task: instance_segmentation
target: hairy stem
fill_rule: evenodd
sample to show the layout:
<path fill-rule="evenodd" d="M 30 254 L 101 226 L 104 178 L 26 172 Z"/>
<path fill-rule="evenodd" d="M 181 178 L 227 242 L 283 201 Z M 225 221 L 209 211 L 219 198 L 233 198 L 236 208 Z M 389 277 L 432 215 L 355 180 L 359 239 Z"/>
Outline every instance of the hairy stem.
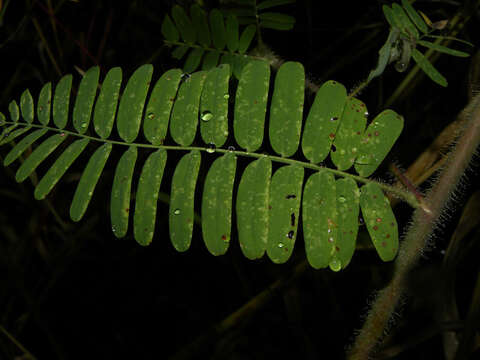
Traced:
<path fill-rule="evenodd" d="M 421 207 L 416 209 L 413 215 L 413 222 L 407 232 L 399 250 L 395 265 L 393 278 L 387 287 L 380 291 L 350 352 L 348 359 L 353 360 L 363 360 L 368 359 L 372 352 L 378 346 L 387 327 L 389 320 L 394 312 L 400 297 L 405 289 L 405 280 L 408 273 L 416 264 L 426 246 L 434 228 L 452 197 L 477 147 L 480 143 L 480 96 L 476 96 L 466 108 L 470 110 L 470 114 L 456 145 L 449 154 L 444 168 L 431 189 L 427 194 L 424 200 L 428 207 L 428 211 Z"/>

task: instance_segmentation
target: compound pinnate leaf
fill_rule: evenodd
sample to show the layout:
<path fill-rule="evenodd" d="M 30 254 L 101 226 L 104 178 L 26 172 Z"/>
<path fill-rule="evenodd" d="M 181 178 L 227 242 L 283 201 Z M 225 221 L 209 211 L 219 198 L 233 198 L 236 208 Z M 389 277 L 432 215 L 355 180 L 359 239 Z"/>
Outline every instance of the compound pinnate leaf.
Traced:
<path fill-rule="evenodd" d="M 70 95 L 72 83 L 72 75 L 68 74 L 61 78 L 56 87 L 55 90 L 53 102 L 53 120 L 56 127 L 62 130 L 66 125 L 68 121 L 69 105 Z"/>
<path fill-rule="evenodd" d="M 25 180 L 40 164 L 44 160 L 68 137 L 63 134 L 56 134 L 51 136 L 39 145 L 22 164 L 19 168 L 16 173 L 16 181 L 21 182 Z"/>
<path fill-rule="evenodd" d="M 204 184 L 201 209 L 202 223 L 202 233 L 205 244 L 209 252 L 214 255 L 223 255 L 227 250 L 231 239 L 232 205 L 233 186 L 236 169 L 236 156 L 231 153 L 227 153 L 214 161 L 207 174 Z"/>
<path fill-rule="evenodd" d="M 268 208 L 269 202 L 269 193 L 272 169 L 272 165 L 270 160 L 265 158 L 261 158 L 250 163 L 244 171 L 239 185 L 236 202 L 237 224 L 240 247 L 244 255 L 249 259 L 257 259 L 263 256 L 267 246 L 269 227 L 269 212 Z"/>
<path fill-rule="evenodd" d="M 176 250 L 182 252 L 188 250 L 191 242 L 194 222 L 194 205 L 195 191 L 201 160 L 201 156 L 199 151 L 195 150 L 183 156 L 176 167 L 172 180 L 169 213 L 169 231 L 172 244 Z"/>
<path fill-rule="evenodd" d="M 20 106 L 22 117 L 27 123 L 32 123 L 34 119 L 34 105 L 32 96 L 29 90 L 27 89 L 22 93 L 20 101 Z"/>
<path fill-rule="evenodd" d="M 384 261 L 390 261 L 394 259 L 398 249 L 398 226 L 388 199 L 377 184 L 373 183 L 369 183 L 361 188 L 360 204 L 364 220 L 373 243 L 380 257 Z"/>
<path fill-rule="evenodd" d="M 280 167 L 273 175 L 270 186 L 269 205 L 269 227 L 267 246 L 267 254 L 274 263 L 283 263 L 287 261 L 292 254 L 297 234 L 300 204 L 302 187 L 304 172 L 303 168 L 292 165 Z"/>
<path fill-rule="evenodd" d="M 270 110 L 270 116 L 269 137 L 273 150 L 278 153 L 283 157 L 288 157 L 292 155 L 297 151 L 299 143 L 301 130 L 303 109 L 304 97 L 305 76 L 303 66 L 297 62 L 285 62 L 279 69 L 276 75 Z"/>
<path fill-rule="evenodd" d="M 338 229 L 337 210 L 336 184 L 334 175 L 325 171 L 321 171 L 311 175 L 308 179 L 304 189 L 302 207 L 302 225 L 305 243 L 305 249 L 308 261 L 312 267 L 317 269 L 327 267 L 330 262 L 332 254 L 332 249 L 335 250 Z"/>
<path fill-rule="evenodd" d="M 138 68 L 129 79 L 121 98 L 117 118 L 117 129 L 119 134 L 122 139 L 129 143 L 134 141 L 137 136 L 139 131 L 145 102 L 149 86 L 153 71 L 153 65 L 147 64 Z"/>
<path fill-rule="evenodd" d="M 106 164 L 112 149 L 112 144 L 107 143 L 98 148 L 90 158 L 83 172 L 76 189 L 70 208 L 70 216 L 73 221 L 80 221 L 85 213 L 89 204 L 95 188 Z"/>
<path fill-rule="evenodd" d="M 347 97 L 346 89 L 343 85 L 335 81 L 326 81 L 320 88 L 317 93 L 313 104 L 308 115 L 303 133 L 302 144 L 302 149 L 303 153 L 308 160 L 313 163 L 318 163 L 324 160 L 328 155 L 338 127 L 342 119 L 342 115 Z"/>
<path fill-rule="evenodd" d="M 392 110 L 385 110 L 375 118 L 365 131 L 358 152 L 358 157 L 355 164 L 355 168 L 359 175 L 366 177 L 371 175 L 378 167 L 387 155 L 400 135 L 403 128 L 403 118 Z"/>
<path fill-rule="evenodd" d="M 158 195 L 167 158 L 167 153 L 165 149 L 159 149 L 148 157 L 144 165 L 140 175 L 136 195 L 135 209 L 133 222 L 134 224 L 134 237 L 139 244 L 145 246 L 150 244 L 153 238 L 155 226 Z"/>
<path fill-rule="evenodd" d="M 77 95 L 73 111 L 73 124 L 76 131 L 81 134 L 85 133 L 87 130 L 89 125 L 94 101 L 97 90 L 99 78 L 100 70 L 98 66 L 89 69 L 85 74 L 79 86 Z"/>
<path fill-rule="evenodd" d="M 73 163 L 83 151 L 89 142 L 89 139 L 81 139 L 74 142 L 70 145 L 67 148 L 57 159 L 38 183 L 35 189 L 34 195 L 37 200 L 43 199 L 52 189 Z"/>
<path fill-rule="evenodd" d="M 235 101 L 234 120 L 234 133 L 235 139 L 239 146 L 246 149 L 249 153 L 255 151 L 262 145 L 263 139 L 263 133 L 268 95 L 270 76 L 270 66 L 264 61 L 257 60 L 255 61 L 250 61 L 244 68 L 238 84 Z"/>
<path fill-rule="evenodd" d="M 125 236 L 128 230 L 128 226 L 130 207 L 131 184 L 138 152 L 136 146 L 131 146 L 124 153 L 118 162 L 113 180 L 111 197 L 110 208 L 112 231 L 117 238 L 121 238 Z"/>
<path fill-rule="evenodd" d="M 145 138 L 154 145 L 162 145 L 167 134 L 167 129 L 171 111 L 180 81 L 182 74 L 181 70 L 177 69 L 173 69 L 164 73 L 156 83 L 150 95 L 148 103 L 146 107 L 145 116 L 143 127 Z"/>
<path fill-rule="evenodd" d="M 103 139 L 107 138 L 110 134 L 113 126 L 119 97 L 119 93 L 122 80 L 122 70 L 118 66 L 109 70 L 103 82 L 101 90 L 95 105 L 93 122 L 96 133 Z"/>
<path fill-rule="evenodd" d="M 48 125 L 50 120 L 51 110 L 51 95 L 52 97 L 51 88 L 51 83 L 49 82 L 43 86 L 41 90 L 39 95 L 37 109 L 37 113 L 38 121 L 43 125 Z"/>

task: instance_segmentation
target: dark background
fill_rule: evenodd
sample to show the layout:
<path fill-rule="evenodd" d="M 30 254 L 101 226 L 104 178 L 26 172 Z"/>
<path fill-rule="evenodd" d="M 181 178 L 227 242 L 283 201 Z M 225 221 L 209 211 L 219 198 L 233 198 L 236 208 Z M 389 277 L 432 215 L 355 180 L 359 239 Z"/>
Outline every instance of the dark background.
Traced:
<path fill-rule="evenodd" d="M 361 323 L 369 302 L 390 277 L 392 264 L 381 262 L 373 249 L 357 251 L 347 269 L 339 273 L 308 268 L 286 291 L 275 293 L 266 305 L 222 334 L 212 331 L 213 327 L 275 281 L 292 273 L 294 266 L 305 259 L 303 240 L 299 237 L 293 257 L 285 265 L 274 265 L 266 258 L 253 262 L 244 258 L 234 237 L 227 255 L 216 258 L 207 252 L 202 242 L 200 228 L 195 226 L 191 250 L 178 254 L 171 245 L 168 234 L 167 204 L 159 203 L 155 238 L 150 246 L 143 248 L 136 243 L 131 233 L 123 239 L 116 239 L 111 232 L 108 205 L 115 161 L 121 152 L 113 152 L 84 219 L 76 224 L 68 219 L 68 209 L 82 169 L 94 149 L 87 149 L 45 201 L 34 201 L 32 184 L 28 180 L 18 185 L 13 178 L 19 163 L 0 169 L 0 324 L 38 359 L 162 359 L 173 355 L 203 335 L 193 354 L 197 359 L 262 359 L 287 356 L 300 359 L 341 358 Z M 0 24 L 0 109 L 6 114 L 9 101 L 27 88 L 36 96 L 44 83 L 58 80 L 62 74 L 73 73 L 77 86 L 80 76 L 73 66 L 85 70 L 98 63 L 104 75 L 112 66 L 121 66 L 126 79 L 138 65 L 150 62 L 154 65 L 156 79 L 166 70 L 183 64 L 175 62 L 162 42 L 161 22 L 175 1 L 96 1 L 14 0 L 7 7 Z M 294 30 L 286 32 L 264 30 L 264 40 L 281 58 L 303 62 L 309 79 L 319 84 L 329 79 L 335 79 L 351 89 L 366 77 L 377 61 L 377 52 L 387 38 L 388 28 L 380 8 L 386 1 L 335 1 L 331 2 L 299 0 L 296 5 L 278 7 L 277 11 L 295 16 L 297 20 Z M 434 245 L 423 257 L 421 266 L 413 276 L 412 293 L 394 320 L 395 329 L 388 340 L 387 347 L 400 346 L 399 359 L 444 358 L 439 330 L 447 325 L 440 323 L 435 311 L 443 302 L 441 262 L 466 200 L 478 187 L 478 168 L 474 165 L 434 238 Z M 444 55 L 434 64 L 450 83 L 445 90 L 420 73 L 390 107 L 405 117 L 405 130 L 385 163 L 393 162 L 406 169 L 467 103 L 477 80 L 478 57 L 458 58 Z M 476 226 L 465 238 L 471 253 L 463 254 L 455 273 L 458 285 L 455 291 L 461 318 L 466 317 L 478 269 L 478 230 Z M 406 75 L 388 67 L 384 75 L 375 81 L 359 96 L 373 115 L 384 109 L 384 104 Z M 460 1 L 417 1 L 415 6 L 434 20 L 448 19 L 459 11 Z M 458 37 L 478 45 L 479 16 L 471 9 L 472 18 Z M 23 354 L 2 331 L 0 335 L 0 359 L 12 359 Z M 411 213 L 410 207 L 400 204 L 396 209 L 400 228 L 404 229 Z M 387 181 L 393 180 L 385 165 L 374 176 Z M 169 193 L 168 175 L 164 176 L 161 192 Z M 171 174 L 176 163 L 169 158 L 166 174 Z M 476 50 L 460 44 L 456 48 L 476 54 Z M 0 159 L 4 158 L 10 147 L 0 147 Z M 42 175 L 51 163 L 47 161 L 37 172 Z M 48 3 L 55 9 L 55 16 L 49 16 Z M 361 226 L 359 238 L 369 237 Z M 206 6 L 219 6 L 216 1 L 206 1 Z M 53 65 L 48 50 L 58 65 Z M 52 208 L 65 224 L 53 215 Z"/>

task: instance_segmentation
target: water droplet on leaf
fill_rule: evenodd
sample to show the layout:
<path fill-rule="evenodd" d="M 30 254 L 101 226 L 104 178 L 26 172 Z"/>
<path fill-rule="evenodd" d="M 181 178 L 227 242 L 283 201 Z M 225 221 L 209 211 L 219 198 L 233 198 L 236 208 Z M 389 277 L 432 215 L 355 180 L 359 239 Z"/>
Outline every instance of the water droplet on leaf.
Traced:
<path fill-rule="evenodd" d="M 286 236 L 287 238 L 292 239 L 293 239 L 294 235 L 294 230 L 293 232 L 292 230 L 288 232 Z"/>
<path fill-rule="evenodd" d="M 177 208 L 178 209 L 175 209 L 173 213 L 175 214 L 173 215 L 179 215 L 181 212 L 181 210 Z"/>
<path fill-rule="evenodd" d="M 235 147 L 231 146 L 229 146 L 228 149 L 231 153 L 232 152 L 236 150 Z"/>
<path fill-rule="evenodd" d="M 335 272 L 337 272 L 341 270 L 341 263 L 338 259 L 334 258 L 335 259 L 332 259 L 329 265 L 330 269 Z"/>
<path fill-rule="evenodd" d="M 207 150 L 206 148 L 207 153 L 214 153 L 216 148 L 215 144 L 211 143 L 210 142 L 207 146 Z"/>
<path fill-rule="evenodd" d="M 283 248 L 284 246 L 284 244 L 283 243 L 279 243 L 278 246 L 279 248 Z"/>
<path fill-rule="evenodd" d="M 344 203 L 346 200 L 347 199 L 343 196 L 340 196 L 338 199 L 339 202 Z"/>
<path fill-rule="evenodd" d="M 154 119 L 155 115 L 154 113 L 149 113 L 147 116 L 148 119 Z"/>
<path fill-rule="evenodd" d="M 213 118 L 213 114 L 209 111 L 207 110 L 202 112 L 201 117 L 202 121 L 207 122 Z"/>

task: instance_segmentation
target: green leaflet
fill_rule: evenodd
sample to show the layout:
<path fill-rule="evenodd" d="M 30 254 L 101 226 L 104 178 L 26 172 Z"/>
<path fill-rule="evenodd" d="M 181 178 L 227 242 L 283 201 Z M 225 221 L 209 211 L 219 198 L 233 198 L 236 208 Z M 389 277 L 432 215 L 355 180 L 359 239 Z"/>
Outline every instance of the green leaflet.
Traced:
<path fill-rule="evenodd" d="M 445 46 L 438 44 L 422 40 L 417 40 L 417 44 L 418 44 L 425 47 L 430 48 L 436 51 L 444 53 L 450 55 L 460 57 L 467 57 L 471 55 L 467 53 L 462 51 L 451 49 Z"/>
<path fill-rule="evenodd" d="M 399 243 L 398 240 L 398 226 L 390 205 L 388 198 L 386 198 L 378 185 L 374 183 L 370 183 L 361 187 L 360 203 L 364 220 L 373 243 L 380 257 L 384 261 L 389 261 L 393 260 L 397 252 Z"/>
<path fill-rule="evenodd" d="M 218 9 L 213 9 L 209 15 L 211 30 L 212 38 L 214 47 L 219 50 L 223 50 L 225 48 L 227 40 L 226 38 L 226 34 L 224 22 L 223 15 Z"/>
<path fill-rule="evenodd" d="M 54 97 L 53 102 L 53 120 L 56 127 L 62 130 L 66 125 L 68 121 L 69 105 L 70 96 L 72 81 L 72 76 L 73 75 L 69 74 L 62 77 L 58 83 L 55 89 Z"/>
<path fill-rule="evenodd" d="M 181 6 L 175 5 L 172 9 L 172 16 L 183 40 L 187 43 L 195 43 L 196 39 L 196 31 L 187 15 Z"/>
<path fill-rule="evenodd" d="M 194 219 L 194 203 L 195 191 L 201 159 L 200 152 L 195 150 L 183 156 L 176 167 L 172 180 L 169 213 L 169 231 L 172 244 L 176 250 L 182 252 L 187 250 L 190 246 L 192 236 Z"/>
<path fill-rule="evenodd" d="M 365 131 L 358 152 L 358 158 L 355 164 L 355 169 L 360 176 L 366 177 L 371 175 L 378 167 L 387 155 L 400 135 L 403 128 L 403 118 L 392 110 L 385 110 L 375 118 Z"/>
<path fill-rule="evenodd" d="M 198 42 L 205 47 L 210 46 L 211 42 L 211 37 L 208 22 L 207 16 L 204 10 L 197 4 L 193 4 L 190 8 L 190 13 L 193 25 L 197 33 Z"/>
<path fill-rule="evenodd" d="M 156 83 L 150 95 L 146 111 L 143 127 L 145 138 L 154 145 L 162 145 L 167 134 L 167 129 L 171 111 L 181 78 L 182 72 L 178 69 L 173 69 L 164 73 Z"/>
<path fill-rule="evenodd" d="M 327 267 L 330 262 L 332 254 L 332 248 L 334 252 L 337 239 L 338 226 L 337 211 L 336 183 L 333 174 L 324 171 L 320 171 L 311 175 L 308 179 L 304 188 L 302 208 L 302 225 L 305 243 L 305 249 L 308 261 L 312 267 L 317 269 Z"/>
<path fill-rule="evenodd" d="M 9 109 L 10 117 L 13 122 L 18 122 L 20 117 L 19 107 L 18 106 L 16 102 L 17 101 L 12 100 L 9 104 Z"/>
<path fill-rule="evenodd" d="M 40 123 L 47 126 L 50 120 L 51 106 L 51 83 L 49 82 L 43 86 L 40 92 L 38 100 L 37 113 L 37 117 Z"/>
<path fill-rule="evenodd" d="M 138 134 L 142 117 L 143 110 L 153 71 L 153 65 L 147 64 L 138 68 L 129 79 L 121 98 L 117 118 L 117 129 L 119 134 L 122 139 L 129 143 L 134 141 Z"/>
<path fill-rule="evenodd" d="M 94 101 L 97 90 L 99 78 L 100 70 L 98 66 L 89 69 L 85 74 L 79 86 L 77 95 L 73 111 L 73 124 L 76 131 L 81 134 L 85 133 L 87 130 L 89 125 Z"/>
<path fill-rule="evenodd" d="M 229 51 L 233 52 L 237 51 L 239 44 L 239 25 L 238 21 L 236 17 L 232 15 L 227 16 L 226 25 L 226 37 L 227 47 Z"/>
<path fill-rule="evenodd" d="M 291 16 L 279 13 L 267 12 L 259 14 L 260 23 L 262 27 L 277 30 L 291 30 L 295 23 L 295 18 Z"/>
<path fill-rule="evenodd" d="M 400 25 L 400 29 L 406 34 L 410 37 L 417 39 L 419 38 L 419 34 L 418 31 L 413 23 L 412 23 L 402 7 L 398 4 L 397 3 L 393 3 L 392 5 L 393 15 L 397 20 L 397 23 L 401 24 Z"/>
<path fill-rule="evenodd" d="M 202 69 L 203 70 L 209 70 L 213 68 L 218 64 L 220 57 L 220 52 L 216 51 L 209 51 L 211 52 L 207 52 L 203 58 Z"/>
<path fill-rule="evenodd" d="M 162 23 L 161 30 L 162 35 L 169 41 L 176 42 L 178 41 L 180 36 L 178 31 L 168 14 L 166 14 Z"/>
<path fill-rule="evenodd" d="M 303 133 L 302 144 L 302 149 L 303 153 L 308 160 L 313 163 L 318 163 L 324 160 L 328 155 L 338 127 L 342 120 L 342 115 L 347 96 L 345 87 L 341 84 L 335 81 L 326 81 L 320 88 L 317 93 L 313 104 L 308 115 Z"/>
<path fill-rule="evenodd" d="M 419 14 L 413 7 L 408 0 L 401 0 L 402 5 L 409 17 L 415 25 L 420 31 L 424 33 L 428 33 L 429 30 L 427 25 L 423 19 Z"/>
<path fill-rule="evenodd" d="M 257 9 L 258 11 L 281 5 L 290 4 L 295 3 L 296 0 L 266 0 L 261 2 L 257 5 Z"/>
<path fill-rule="evenodd" d="M 236 201 L 237 224 L 240 247 L 244 255 L 249 259 L 257 259 L 263 256 L 267 246 L 269 227 L 269 209 L 268 211 L 270 182 L 272 171 L 272 165 L 270 160 L 266 158 L 261 158 L 250 163 L 244 171 L 239 186 Z"/>
<path fill-rule="evenodd" d="M 347 170 L 353 165 L 358 153 L 365 128 L 367 120 L 368 111 L 364 103 L 356 98 L 349 98 L 346 102 L 339 127 L 335 137 L 334 144 L 332 145 L 331 158 L 336 167 L 340 170 Z"/>
<path fill-rule="evenodd" d="M 65 134 L 56 134 L 51 136 L 39 145 L 31 154 L 22 164 L 17 171 L 16 176 L 16 181 L 21 182 L 25 180 L 38 166 L 41 162 L 47 158 L 67 137 Z"/>
<path fill-rule="evenodd" d="M 37 185 L 34 193 L 35 199 L 40 200 L 44 198 L 52 190 L 55 185 L 65 173 L 71 165 L 83 151 L 89 142 L 89 139 L 81 139 L 72 143 L 57 159 L 42 178 Z"/>
<path fill-rule="evenodd" d="M 203 49 L 199 48 L 194 48 L 189 54 L 186 60 L 185 61 L 184 67 L 183 69 L 185 73 L 190 73 L 196 70 L 199 66 L 203 56 L 205 52 Z"/>
<path fill-rule="evenodd" d="M 332 257 L 329 266 L 333 271 L 338 271 L 346 267 L 350 261 L 355 250 L 358 227 L 359 203 L 360 193 L 354 180 L 350 178 L 345 178 L 336 180 L 337 210 L 337 237 L 334 248 L 331 253 Z"/>
<path fill-rule="evenodd" d="M 179 46 L 172 51 L 172 57 L 177 59 L 179 60 L 188 52 L 189 48 L 189 47 L 182 45 L 183 46 Z"/>
<path fill-rule="evenodd" d="M 228 136 L 228 106 L 229 84 L 230 66 L 226 64 L 213 69 L 208 72 L 202 92 L 200 103 L 200 128 L 203 141 L 208 144 L 213 144 L 217 147 L 223 146 Z"/>
<path fill-rule="evenodd" d="M 12 141 L 16 138 L 20 136 L 31 129 L 31 127 L 30 126 L 19 128 L 21 129 L 14 130 L 12 130 L 18 126 L 19 125 L 12 125 L 14 126 L 5 129 L 0 136 L 0 145 L 2 145 L 8 143 Z"/>
<path fill-rule="evenodd" d="M 40 129 L 31 133 L 25 137 L 13 147 L 10 151 L 6 156 L 3 163 L 5 167 L 9 165 L 14 161 L 29 147 L 37 140 L 42 136 L 47 133 L 48 129 Z"/>
<path fill-rule="evenodd" d="M 398 39 L 400 30 L 397 28 L 391 28 L 386 42 L 385 43 L 378 52 L 379 54 L 378 62 L 376 68 L 371 71 L 366 81 L 369 82 L 374 78 L 380 76 L 384 71 L 389 62 L 392 50 L 393 45 Z"/>
<path fill-rule="evenodd" d="M 270 66 L 264 61 L 250 61 L 245 67 L 240 78 L 237 89 L 235 101 L 234 118 L 233 126 L 235 139 L 239 146 L 250 152 L 256 151 L 262 144 L 263 140 L 263 133 L 265 118 L 268 95 L 270 75 Z"/>
<path fill-rule="evenodd" d="M 303 168 L 292 165 L 288 165 L 280 168 L 275 172 L 271 180 L 269 200 L 269 228 L 267 244 L 267 254 L 274 263 L 283 263 L 287 261 L 292 253 L 297 234 L 298 221 L 302 187 L 304 172 Z"/>
<path fill-rule="evenodd" d="M 8 142 L 10 136 L 12 132 L 13 134 L 14 129 L 20 125 L 16 124 L 13 124 L 15 125 L 11 125 L 5 128 L 0 135 L 0 144 L 2 144 Z"/>
<path fill-rule="evenodd" d="M 113 126 L 119 97 L 119 92 L 122 80 L 122 71 L 118 66 L 109 70 L 103 82 L 101 90 L 95 105 L 94 116 L 93 122 L 96 133 L 103 139 L 107 138 L 110 134 Z"/>
<path fill-rule="evenodd" d="M 134 219 L 134 237 L 139 244 L 145 246 L 150 244 L 153 238 L 156 219 L 156 214 L 159 191 L 167 158 L 167 153 L 165 149 L 160 149 L 150 155 L 145 162 L 139 180 L 136 196 Z"/>
<path fill-rule="evenodd" d="M 110 211 L 112 227 L 112 231 L 117 238 L 121 238 L 126 235 L 128 228 L 128 223 L 130 208 L 130 198 L 132 178 L 137 157 L 137 148 L 134 146 L 130 146 L 127 151 L 123 154 L 118 163 L 116 169 L 112 186 L 112 192 L 110 206 Z"/>
<path fill-rule="evenodd" d="M 181 84 L 178 94 L 173 107 L 170 124 L 170 134 L 175 142 L 183 146 L 188 146 L 193 143 L 197 129 L 198 123 L 200 98 L 201 96 L 203 85 L 207 76 L 207 72 L 195 72 Z"/>
<path fill-rule="evenodd" d="M 240 37 L 239 42 L 238 51 L 240 54 L 244 54 L 248 49 L 256 33 L 256 26 L 252 24 L 249 24 L 243 31 Z"/>
<path fill-rule="evenodd" d="M 112 144 L 107 143 L 98 148 L 90 158 L 83 172 L 75 192 L 70 208 L 70 216 L 73 221 L 80 221 L 85 213 L 101 174 L 112 150 Z"/>
<path fill-rule="evenodd" d="M 214 255 L 222 255 L 227 251 L 231 237 L 231 225 L 233 184 L 235 176 L 236 166 L 236 158 L 234 154 L 230 153 L 226 154 L 215 160 L 211 166 L 205 179 L 203 192 L 201 209 L 202 223 L 202 233 L 205 244 L 209 252 Z"/>
<path fill-rule="evenodd" d="M 269 137 L 273 150 L 283 157 L 288 157 L 292 155 L 297 151 L 299 142 L 302 122 L 305 76 L 303 66 L 297 62 L 285 62 L 279 69 L 276 75 L 270 110 L 270 116 Z"/>
<path fill-rule="evenodd" d="M 28 89 L 27 89 L 22 93 L 20 101 L 20 107 L 23 119 L 28 123 L 32 123 L 34 118 L 34 107 L 32 95 Z"/>

